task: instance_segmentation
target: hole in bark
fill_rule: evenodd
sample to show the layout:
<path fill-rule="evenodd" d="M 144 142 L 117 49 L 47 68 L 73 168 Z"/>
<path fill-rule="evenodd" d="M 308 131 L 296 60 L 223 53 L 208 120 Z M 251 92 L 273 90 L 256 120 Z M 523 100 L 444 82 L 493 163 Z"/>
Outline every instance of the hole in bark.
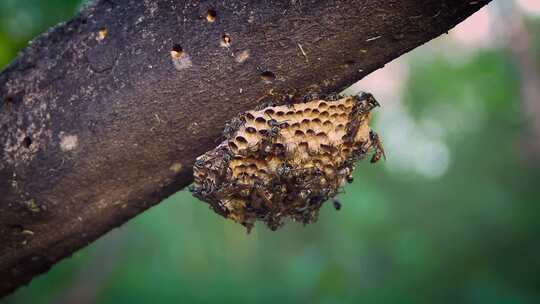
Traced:
<path fill-rule="evenodd" d="M 276 77 L 274 73 L 270 71 L 265 71 L 261 73 L 261 77 L 263 81 L 267 83 L 271 83 Z"/>
<path fill-rule="evenodd" d="M 96 39 L 99 41 L 101 41 L 105 39 L 107 37 L 108 33 L 108 32 L 107 28 L 103 27 L 101 27 L 98 31 Z"/>
<path fill-rule="evenodd" d="M 9 227 L 14 230 L 18 233 L 22 232 L 24 230 L 23 226 L 19 225 L 13 225 Z"/>
<path fill-rule="evenodd" d="M 178 44 L 174 44 L 170 53 L 173 58 L 179 58 L 183 56 L 184 52 L 183 53 L 183 48 Z"/>
<path fill-rule="evenodd" d="M 222 35 L 221 45 L 224 47 L 229 47 L 231 44 L 231 38 L 229 34 L 226 33 Z"/>
<path fill-rule="evenodd" d="M 22 101 L 23 99 L 23 93 L 14 93 L 16 94 L 11 94 L 5 97 L 4 99 L 4 103 L 8 104 L 9 103 L 17 103 Z"/>
<path fill-rule="evenodd" d="M 347 60 L 343 63 L 348 66 L 356 64 L 355 63 L 355 61 L 353 60 Z"/>
<path fill-rule="evenodd" d="M 31 138 L 27 136 L 27 137 L 24 138 L 22 143 L 24 147 L 28 148 L 30 147 L 32 143 L 32 139 Z"/>
<path fill-rule="evenodd" d="M 217 16 L 217 12 L 213 9 L 209 9 L 207 12 L 206 18 L 207 22 L 212 23 L 216 20 Z"/>

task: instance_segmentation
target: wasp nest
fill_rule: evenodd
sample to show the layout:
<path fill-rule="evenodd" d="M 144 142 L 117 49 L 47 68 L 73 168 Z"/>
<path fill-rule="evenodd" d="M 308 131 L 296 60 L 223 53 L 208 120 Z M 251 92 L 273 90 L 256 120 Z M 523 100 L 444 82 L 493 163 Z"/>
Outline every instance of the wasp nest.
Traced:
<path fill-rule="evenodd" d="M 209 203 L 214 211 L 247 227 L 249 232 L 257 219 L 265 222 L 273 230 L 277 229 L 286 217 L 305 223 L 310 223 L 316 220 L 322 203 L 335 196 L 344 184 L 352 181 L 352 172 L 356 163 L 372 152 L 371 162 L 377 162 L 384 153 L 377 135 L 367 126 L 371 116 L 370 111 L 378 104 L 370 94 L 364 93 L 355 97 L 347 97 L 332 101 L 322 100 L 314 100 L 303 103 L 268 107 L 243 113 L 226 125 L 224 133 L 227 139 L 214 149 L 197 158 L 194 167 L 194 183 L 190 189 L 196 197 Z"/>

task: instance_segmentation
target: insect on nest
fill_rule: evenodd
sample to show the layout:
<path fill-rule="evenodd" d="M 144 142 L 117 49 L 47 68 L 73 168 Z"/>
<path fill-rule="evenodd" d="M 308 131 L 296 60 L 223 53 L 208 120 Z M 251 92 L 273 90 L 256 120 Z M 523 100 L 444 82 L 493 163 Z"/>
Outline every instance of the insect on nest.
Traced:
<path fill-rule="evenodd" d="M 212 150 L 198 157 L 194 165 L 194 183 L 191 188 L 192 193 L 200 199 L 208 203 L 214 211 L 243 225 L 250 231 L 256 220 L 264 221 L 273 231 L 281 226 L 284 219 L 288 217 L 305 224 L 313 222 L 317 219 L 319 210 L 323 203 L 336 195 L 346 182 L 352 182 L 352 173 L 357 162 L 371 154 L 371 162 L 375 162 L 385 155 L 377 134 L 368 126 L 373 108 L 379 105 L 371 94 L 363 93 L 357 96 L 331 100 L 316 99 L 302 103 L 267 107 L 260 110 L 249 111 L 241 114 L 226 125 L 224 132 L 226 140 Z"/>

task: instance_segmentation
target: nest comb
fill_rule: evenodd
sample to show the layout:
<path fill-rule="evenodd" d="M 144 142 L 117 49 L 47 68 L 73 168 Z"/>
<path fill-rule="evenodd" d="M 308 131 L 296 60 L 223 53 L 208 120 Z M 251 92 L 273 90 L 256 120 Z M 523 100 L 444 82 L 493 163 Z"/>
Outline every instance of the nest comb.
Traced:
<path fill-rule="evenodd" d="M 378 161 L 384 153 L 378 137 L 368 126 L 372 109 L 379 105 L 371 94 L 364 93 L 358 96 L 342 98 L 334 101 L 314 100 L 304 103 L 274 106 L 242 113 L 227 125 L 224 132 L 227 139 L 214 149 L 198 157 L 194 165 L 194 184 L 190 187 L 193 195 L 209 204 L 215 212 L 245 226 L 250 231 L 256 220 L 264 221 L 272 231 L 282 225 L 284 219 L 288 217 L 305 224 L 313 222 L 317 219 L 319 210 L 323 203 L 336 195 L 342 186 L 348 181 L 352 181 L 352 172 L 357 162 L 372 153 L 371 163 Z"/>

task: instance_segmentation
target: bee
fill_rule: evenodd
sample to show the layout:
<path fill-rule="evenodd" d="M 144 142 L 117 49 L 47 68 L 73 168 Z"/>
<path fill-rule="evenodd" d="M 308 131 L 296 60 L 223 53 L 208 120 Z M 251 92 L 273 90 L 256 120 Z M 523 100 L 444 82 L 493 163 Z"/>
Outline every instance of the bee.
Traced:
<path fill-rule="evenodd" d="M 293 109 L 295 108 L 294 103 L 296 96 L 297 90 L 293 89 L 288 89 L 285 93 L 282 98 L 282 103 L 286 105 L 288 109 Z"/>
<path fill-rule="evenodd" d="M 269 192 L 267 187 L 266 186 L 262 181 L 256 180 L 253 184 L 253 186 L 251 190 L 251 199 L 256 202 L 260 202 L 261 203 L 268 208 L 269 208 L 273 205 L 272 203 L 272 199 L 273 195 Z"/>
<path fill-rule="evenodd" d="M 325 100 L 330 101 L 335 101 L 341 98 L 339 94 L 337 93 L 332 93 L 327 95 Z"/>
<path fill-rule="evenodd" d="M 200 157 L 196 159 L 194 163 L 194 167 L 199 168 L 203 168 L 205 166 L 206 162 L 204 159 L 205 158 Z"/>
<path fill-rule="evenodd" d="M 304 94 L 303 101 L 305 103 L 312 101 L 321 99 L 319 94 L 317 93 L 310 93 L 305 95 Z"/>
<path fill-rule="evenodd" d="M 379 161 L 381 157 L 385 159 L 386 161 L 386 157 L 384 149 L 379 137 L 374 131 L 370 131 L 370 134 L 369 134 L 372 145 L 374 147 L 375 151 L 370 161 L 371 163 L 375 163 Z"/>
<path fill-rule="evenodd" d="M 204 180 L 206 181 L 203 181 L 202 185 L 198 186 L 193 185 L 189 187 L 189 190 L 195 195 L 203 197 L 207 196 L 213 193 L 215 189 L 215 187 L 214 183 L 208 180 Z"/>
<path fill-rule="evenodd" d="M 333 205 L 336 211 L 337 209 L 338 211 L 341 210 L 342 206 L 342 205 L 338 199 L 333 198 L 332 201 Z"/>
<path fill-rule="evenodd" d="M 312 191 L 309 189 L 303 189 L 305 190 L 301 190 L 298 194 L 298 196 L 302 201 L 306 201 L 309 196 L 310 196 Z"/>
<path fill-rule="evenodd" d="M 277 167 L 276 172 L 279 178 L 280 177 L 287 177 L 291 175 L 292 172 L 293 174 L 294 169 L 291 165 L 285 162 L 283 163 Z"/>
<path fill-rule="evenodd" d="M 324 174 L 324 172 L 319 168 L 317 167 L 315 167 L 310 170 L 310 174 L 314 176 L 314 177 L 318 179 L 322 177 Z"/>
<path fill-rule="evenodd" d="M 277 122 L 278 121 L 272 118 L 268 121 L 268 125 L 272 127 L 277 127 L 281 129 L 288 127 L 289 125 L 287 121 Z"/>
<path fill-rule="evenodd" d="M 320 194 L 325 200 L 329 198 L 328 197 L 335 194 L 335 190 L 332 189 L 330 185 L 326 186 L 323 186 L 320 190 Z"/>
<path fill-rule="evenodd" d="M 310 198 L 309 203 L 310 206 L 319 205 L 323 203 L 325 199 L 325 197 L 321 196 L 314 196 Z"/>
<path fill-rule="evenodd" d="M 360 94 L 355 95 L 355 99 L 358 101 L 362 102 L 363 101 L 367 101 L 368 105 L 372 106 L 371 107 L 370 110 L 376 107 L 380 107 L 380 105 L 376 99 L 375 99 L 371 93 L 363 92 L 358 93 Z"/>
<path fill-rule="evenodd" d="M 306 204 L 302 206 L 295 209 L 295 213 L 296 212 L 300 214 L 302 214 L 309 209 L 310 205 L 308 204 L 310 203 Z"/>
<path fill-rule="evenodd" d="M 260 142 L 253 147 L 254 149 L 259 151 L 261 153 L 261 157 L 265 158 L 266 156 L 272 152 L 273 148 L 273 137 L 270 136 L 270 132 L 266 130 L 260 130 L 266 132 L 261 132 L 265 137 L 266 138 L 262 138 Z"/>
<path fill-rule="evenodd" d="M 271 95 L 264 95 L 264 96 L 260 98 L 256 101 L 257 105 L 255 108 L 256 111 L 259 111 L 264 109 L 268 107 L 272 107 L 276 106 L 276 103 L 274 97 Z"/>
<path fill-rule="evenodd" d="M 189 184 L 188 189 L 191 193 L 196 194 L 200 193 L 200 187 L 198 187 L 192 184 L 193 185 L 190 185 Z"/>
<path fill-rule="evenodd" d="M 362 92 L 354 96 L 354 99 L 359 106 L 359 111 L 362 115 L 363 114 L 370 112 L 375 108 L 381 106 L 371 93 Z"/>
<path fill-rule="evenodd" d="M 288 154 L 286 146 L 281 143 L 277 143 L 273 145 L 273 151 L 275 156 L 279 158 L 284 159 L 288 157 Z"/>
<path fill-rule="evenodd" d="M 278 121 L 273 118 L 268 121 L 268 125 L 270 126 L 270 130 L 268 134 L 270 138 L 274 138 L 278 136 L 281 129 L 287 128 L 289 125 L 286 121 L 280 122 L 276 122 Z"/>
<path fill-rule="evenodd" d="M 244 123 L 244 121 L 237 117 L 235 117 L 225 124 L 225 126 L 223 132 L 223 136 L 227 139 L 229 139 L 233 137 L 233 136 L 236 132 Z"/>
<path fill-rule="evenodd" d="M 287 195 L 288 191 L 287 185 L 285 183 L 281 183 L 278 181 L 277 181 L 272 184 L 272 192 L 275 197 L 279 200 L 283 200 L 286 195 Z"/>
<path fill-rule="evenodd" d="M 232 160 L 233 156 L 227 149 L 223 154 L 223 160 L 227 163 L 228 163 Z"/>

